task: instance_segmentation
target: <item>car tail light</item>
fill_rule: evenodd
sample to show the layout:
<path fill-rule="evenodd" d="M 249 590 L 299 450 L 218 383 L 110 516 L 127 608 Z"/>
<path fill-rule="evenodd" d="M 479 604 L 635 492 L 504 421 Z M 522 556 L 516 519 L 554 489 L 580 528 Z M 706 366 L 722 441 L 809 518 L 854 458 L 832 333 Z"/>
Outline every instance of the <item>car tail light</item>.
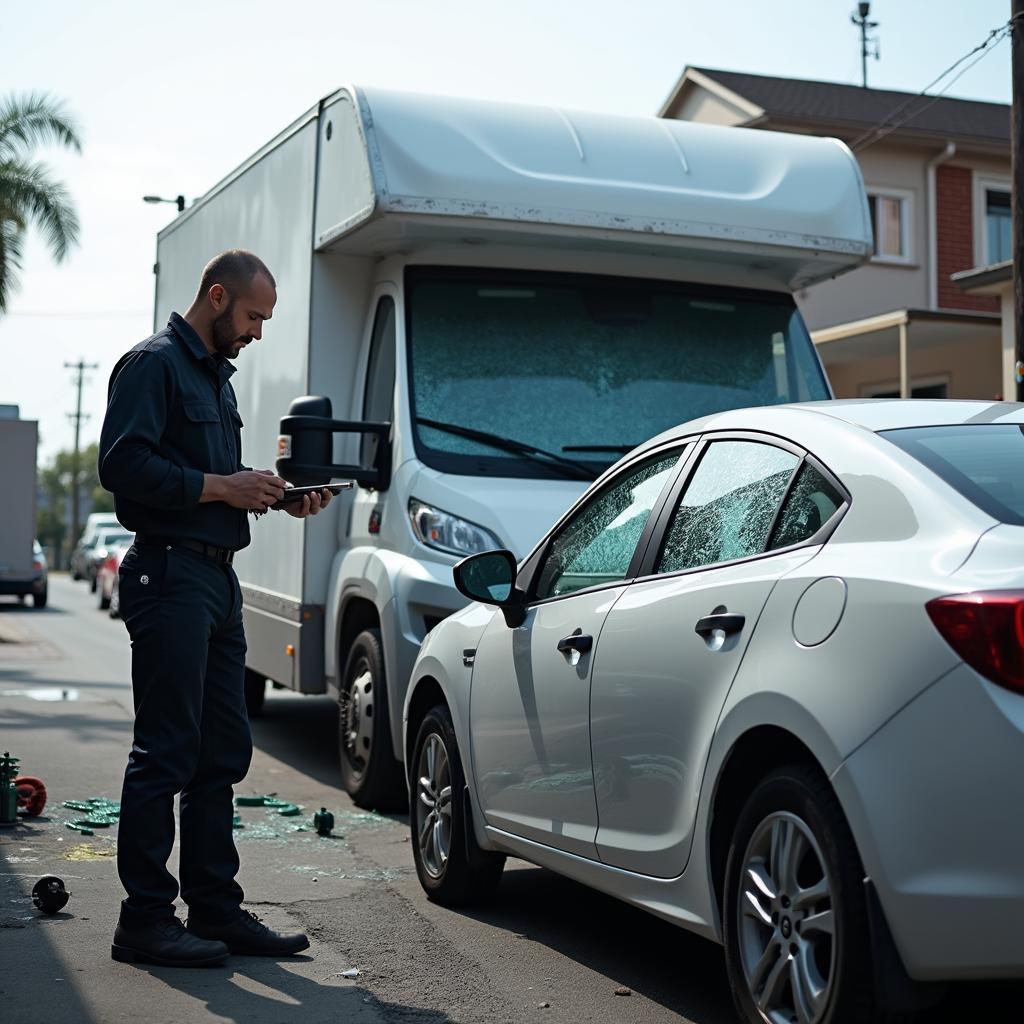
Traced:
<path fill-rule="evenodd" d="M 35 571 L 42 571 L 43 567 L 42 560 L 36 559 L 33 562 L 33 567 Z"/>
<path fill-rule="evenodd" d="M 991 681 L 1024 695 L 1024 591 L 991 591 L 963 594 L 933 599 L 926 606 L 929 616 L 944 638 L 965 662 Z"/>

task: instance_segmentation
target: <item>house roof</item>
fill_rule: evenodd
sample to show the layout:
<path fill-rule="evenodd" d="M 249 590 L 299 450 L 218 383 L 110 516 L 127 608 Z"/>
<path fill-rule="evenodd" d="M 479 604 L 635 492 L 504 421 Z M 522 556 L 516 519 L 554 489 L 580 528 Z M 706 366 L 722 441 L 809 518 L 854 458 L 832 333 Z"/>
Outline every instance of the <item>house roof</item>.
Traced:
<path fill-rule="evenodd" d="M 914 113 L 898 130 L 903 135 L 954 137 L 986 143 L 1010 145 L 1010 105 L 945 97 L 930 97 L 902 91 L 867 88 L 838 83 L 776 77 L 698 67 L 688 67 L 659 112 L 663 117 L 674 104 L 687 83 L 701 84 L 700 79 L 708 79 L 744 102 L 739 106 L 760 108 L 763 118 L 770 121 L 803 122 L 846 127 L 855 135 L 888 121 L 897 107 L 909 103 L 899 116 Z"/>

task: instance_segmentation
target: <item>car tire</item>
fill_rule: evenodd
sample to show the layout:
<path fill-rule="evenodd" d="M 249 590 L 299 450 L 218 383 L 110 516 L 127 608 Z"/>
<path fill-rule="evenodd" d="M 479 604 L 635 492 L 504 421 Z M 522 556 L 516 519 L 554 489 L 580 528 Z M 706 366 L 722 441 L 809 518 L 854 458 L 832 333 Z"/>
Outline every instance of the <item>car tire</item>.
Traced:
<path fill-rule="evenodd" d="M 96 575 L 92 575 L 89 579 L 90 585 L 90 592 L 94 594 L 97 590 L 98 582 Z"/>
<path fill-rule="evenodd" d="M 46 607 L 48 599 L 48 583 L 41 592 L 35 593 L 33 595 L 33 606 L 40 609 Z"/>
<path fill-rule="evenodd" d="M 406 795 L 402 766 L 394 756 L 391 735 L 383 648 L 379 629 L 372 628 L 361 632 L 352 643 L 343 674 L 338 701 L 338 745 L 343 786 L 356 804 L 364 809 L 395 810 L 405 807 Z"/>
<path fill-rule="evenodd" d="M 464 796 L 466 783 L 451 714 L 446 706 L 438 705 L 426 714 L 418 730 L 409 767 L 410 815 L 411 841 L 419 882 L 430 900 L 446 906 L 457 906 L 480 902 L 494 893 L 503 872 L 505 856 L 479 849 L 474 835 L 469 801 Z"/>
<path fill-rule="evenodd" d="M 247 713 L 250 718 L 259 717 L 263 714 L 265 700 L 267 679 L 265 675 L 254 670 L 246 668 L 245 673 L 245 700 Z"/>
<path fill-rule="evenodd" d="M 840 1024 L 879 1019 L 874 993 L 863 871 L 851 832 L 827 779 L 808 765 L 794 765 L 774 771 L 755 786 L 737 820 L 727 858 L 723 907 L 723 926 L 728 980 L 741 1020 L 754 1024 L 808 1019 L 818 1024 Z"/>

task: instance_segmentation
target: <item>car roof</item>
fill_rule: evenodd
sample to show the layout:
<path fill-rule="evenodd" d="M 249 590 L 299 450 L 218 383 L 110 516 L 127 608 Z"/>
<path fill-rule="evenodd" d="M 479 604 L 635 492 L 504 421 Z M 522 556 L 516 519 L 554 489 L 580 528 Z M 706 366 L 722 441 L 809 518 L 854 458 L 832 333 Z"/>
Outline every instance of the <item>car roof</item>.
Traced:
<path fill-rule="evenodd" d="M 643 445 L 644 450 L 683 436 L 704 432 L 728 430 L 762 430 L 792 437 L 796 429 L 813 431 L 815 422 L 824 417 L 874 432 L 906 428 L 964 424 L 1024 424 L 1024 403 L 961 400 L 892 399 L 841 399 L 835 400 L 731 409 L 689 421 L 664 432 Z"/>

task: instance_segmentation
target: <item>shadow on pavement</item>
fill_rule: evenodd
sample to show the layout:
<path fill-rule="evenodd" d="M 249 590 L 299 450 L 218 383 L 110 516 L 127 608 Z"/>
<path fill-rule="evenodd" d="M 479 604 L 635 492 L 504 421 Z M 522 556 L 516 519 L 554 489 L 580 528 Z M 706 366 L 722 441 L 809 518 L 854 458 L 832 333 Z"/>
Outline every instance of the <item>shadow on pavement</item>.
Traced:
<path fill-rule="evenodd" d="M 0 614 L 25 614 L 33 616 L 63 615 L 67 614 L 67 610 L 48 604 L 45 608 L 39 609 L 35 608 L 29 600 L 22 604 L 15 600 L 8 600 L 0 599 Z"/>
<path fill-rule="evenodd" d="M 506 870 L 494 899 L 485 907 L 460 911 L 466 915 L 550 948 L 608 978 L 612 985 L 625 987 L 699 1024 L 732 1020 L 733 1011 L 720 947 L 636 908 L 546 870 L 533 867 L 520 868 L 514 860 L 515 870 Z"/>
<path fill-rule="evenodd" d="M 269 689 L 262 714 L 251 720 L 254 743 L 262 751 L 294 768 L 324 785 L 340 788 L 340 770 L 337 751 L 337 714 L 333 698 L 322 696 L 297 697 L 290 695 L 278 695 L 277 691 Z"/>
<path fill-rule="evenodd" d="M 398 1019 L 416 1024 L 444 1024 L 452 1019 L 447 1014 L 432 1010 L 380 1001 L 363 988 L 320 984 L 314 980 L 300 976 L 287 969 L 288 960 L 278 961 L 267 958 L 232 958 L 226 967 L 196 970 L 138 967 L 167 985 L 203 1002 L 211 1015 L 245 1024 L 261 1021 L 292 1021 L 306 1023 L 324 1021 L 388 1021 Z"/>
<path fill-rule="evenodd" d="M 0 960 L 3 964 L 3 990 L 4 1013 L 12 1013 L 6 1019 L 24 1024 L 54 1020 L 52 1003 L 57 1000 L 58 988 L 62 1020 L 87 1022 L 93 1019 L 75 984 L 74 973 L 51 939 L 51 931 L 61 928 L 74 918 L 74 913 L 64 912 L 50 916 L 40 914 L 31 903 L 31 889 L 38 877 L 48 871 L 31 871 L 34 866 L 10 860 L 9 852 L 15 839 L 22 841 L 27 839 L 21 825 L 0 830 L 0 909 Z M 25 1009 L 26 993 L 38 1013 Z M 45 977 L 49 990 L 43 987 Z"/>

